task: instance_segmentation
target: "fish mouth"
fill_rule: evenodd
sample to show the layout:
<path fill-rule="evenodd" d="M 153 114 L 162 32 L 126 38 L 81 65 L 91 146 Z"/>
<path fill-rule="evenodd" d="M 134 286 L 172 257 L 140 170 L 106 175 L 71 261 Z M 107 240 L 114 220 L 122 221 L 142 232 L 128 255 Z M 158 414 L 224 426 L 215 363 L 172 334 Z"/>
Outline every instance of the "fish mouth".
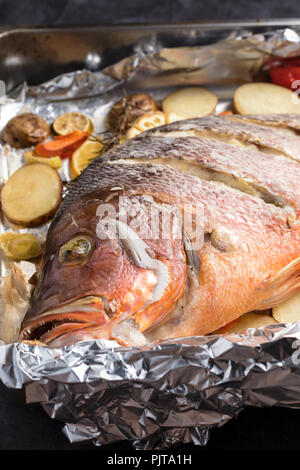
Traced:
<path fill-rule="evenodd" d="M 36 340 L 48 345 L 59 338 L 71 333 L 74 334 L 79 331 L 85 330 L 91 328 L 100 328 L 107 324 L 109 320 L 104 308 L 101 296 L 89 296 L 62 304 L 32 319 L 25 321 L 19 335 L 19 341 L 30 340 Z"/>

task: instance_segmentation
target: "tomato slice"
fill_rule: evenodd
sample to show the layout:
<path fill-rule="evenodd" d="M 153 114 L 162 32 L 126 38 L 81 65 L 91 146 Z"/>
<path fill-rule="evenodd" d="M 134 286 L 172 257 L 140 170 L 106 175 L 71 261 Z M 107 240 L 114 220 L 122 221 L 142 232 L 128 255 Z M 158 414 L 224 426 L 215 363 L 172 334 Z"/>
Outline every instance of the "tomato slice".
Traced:
<path fill-rule="evenodd" d="M 269 71 L 270 76 L 273 83 L 282 86 L 286 87 L 294 91 L 298 90 L 300 87 L 300 66 L 290 65 L 280 65 L 282 66 L 272 67 Z"/>

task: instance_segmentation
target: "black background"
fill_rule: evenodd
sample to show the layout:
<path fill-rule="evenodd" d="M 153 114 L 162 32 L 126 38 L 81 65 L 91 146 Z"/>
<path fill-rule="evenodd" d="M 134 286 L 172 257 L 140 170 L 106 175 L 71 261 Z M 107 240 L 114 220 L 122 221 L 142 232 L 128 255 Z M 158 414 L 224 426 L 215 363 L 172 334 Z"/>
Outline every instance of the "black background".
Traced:
<path fill-rule="evenodd" d="M 174 22 L 187 21 L 253 19 L 276 18 L 280 19 L 300 17 L 300 0 L 45 0 L 23 0 L 19 1 L 13 0 L 0 0 L 0 23 L 13 25 L 20 24 L 96 24 L 101 23 L 112 24 L 121 23 Z"/>
<path fill-rule="evenodd" d="M 101 24 L 134 23 L 153 23 L 208 20 L 269 19 L 300 18 L 300 0 L 233 0 L 229 1 L 209 0 L 118 0 L 90 0 L 0 1 L 0 25 Z M 300 448 L 300 410 L 277 408 L 248 408 L 240 413 L 239 417 L 231 421 L 221 428 L 212 430 L 210 440 L 206 448 L 196 449 L 200 451 L 214 450 L 251 449 L 294 450 Z M 11 394 L 6 392 L 3 396 L 0 392 L 0 450 L 75 449 L 73 450 L 91 448 L 91 443 L 70 444 L 61 432 L 62 424 L 49 418 L 39 405 L 25 405 L 20 399 L 14 400 Z M 108 447 L 113 452 L 122 449 L 131 449 L 128 443 Z M 193 445 L 181 446 L 181 450 L 192 451 Z"/>

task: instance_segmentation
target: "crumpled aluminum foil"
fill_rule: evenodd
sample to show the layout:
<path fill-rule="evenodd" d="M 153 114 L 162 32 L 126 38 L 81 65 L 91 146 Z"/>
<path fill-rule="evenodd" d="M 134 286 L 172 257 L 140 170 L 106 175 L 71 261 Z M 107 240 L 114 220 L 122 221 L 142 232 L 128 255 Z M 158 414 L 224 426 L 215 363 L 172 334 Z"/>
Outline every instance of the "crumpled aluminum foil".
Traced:
<path fill-rule="evenodd" d="M 119 440 L 130 440 L 137 449 L 160 449 L 179 443 L 191 442 L 202 446 L 208 441 L 210 427 L 222 425 L 235 416 L 246 406 L 276 406 L 300 407 L 300 331 L 299 322 L 284 326 L 274 325 L 258 329 L 249 329 L 246 334 L 184 338 L 175 343 L 170 341 L 141 348 L 122 348 L 110 341 L 90 341 L 59 349 L 51 349 L 19 343 L 1 346 L 0 361 L 4 364 L 0 370 L 0 377 L 8 387 L 19 388 L 26 384 L 27 403 L 40 403 L 49 416 L 65 422 L 64 433 L 72 443 L 93 438 L 95 444 L 110 444 Z"/>
<path fill-rule="evenodd" d="M 93 440 L 96 445 L 110 444 L 122 440 L 130 440 L 136 449 L 161 449 L 180 443 L 207 444 L 210 428 L 223 425 L 246 406 L 273 406 L 300 407 L 300 322 L 284 325 L 278 324 L 258 329 L 250 329 L 244 334 L 196 337 L 167 341 L 138 348 L 121 348 L 115 342 L 102 340 L 82 342 L 72 346 L 56 349 L 17 343 L 0 346 L 0 378 L 7 387 L 19 389 L 25 386 L 27 403 L 41 403 L 49 416 L 65 422 L 64 432 L 71 442 Z M 23 86 L 17 99 L 2 99 L 0 122 L 1 129 L 8 119 L 21 110 L 33 110 L 49 120 L 61 113 L 75 109 L 87 112 L 95 122 L 96 133 L 104 129 L 106 112 L 114 101 L 122 96 L 123 88 L 153 87 L 151 91 L 155 99 L 166 95 L 166 87 L 185 84 L 208 84 L 216 89 L 221 98 L 220 111 L 229 104 L 232 94 L 232 85 L 245 81 L 251 81 L 259 72 L 269 55 L 286 57 L 300 55 L 300 30 L 286 29 L 257 35 L 242 31 L 230 35 L 229 39 L 208 46 L 167 49 L 153 38 L 150 42 L 137 44 L 134 55 L 100 72 L 79 71 L 63 75 L 37 87 Z M 1 164 L 1 177 L 5 178 L 22 163 L 21 151 L 14 151 L 14 164 Z M 68 179 L 67 168 L 62 169 L 63 178 Z"/>
<path fill-rule="evenodd" d="M 205 46 L 166 48 L 154 36 L 148 41 L 142 40 L 134 48 L 135 54 L 99 72 L 92 72 L 88 70 L 81 70 L 61 75 L 41 85 L 28 88 L 26 95 L 50 101 L 70 99 L 101 95 L 125 83 L 133 87 L 152 88 L 192 84 L 199 85 L 203 84 L 211 86 L 217 85 L 234 85 L 246 81 L 252 81 L 268 56 L 273 55 L 278 57 L 297 56 L 300 52 L 300 30 L 286 29 L 263 34 L 253 35 L 246 31 L 237 31 L 229 35 L 227 39 Z"/>

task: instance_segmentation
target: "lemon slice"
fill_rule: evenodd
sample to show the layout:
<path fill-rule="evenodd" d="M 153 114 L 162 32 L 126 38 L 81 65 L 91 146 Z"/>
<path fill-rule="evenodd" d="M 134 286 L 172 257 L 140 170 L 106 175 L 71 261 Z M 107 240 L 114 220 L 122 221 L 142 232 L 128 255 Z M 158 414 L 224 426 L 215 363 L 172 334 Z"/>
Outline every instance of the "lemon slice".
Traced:
<path fill-rule="evenodd" d="M 89 117 L 82 113 L 76 112 L 69 112 L 59 116 L 53 123 L 52 127 L 55 133 L 59 135 L 66 135 L 76 130 L 83 132 L 92 132 L 94 128 L 93 124 Z"/>
<path fill-rule="evenodd" d="M 145 114 L 136 120 L 133 126 L 128 129 L 126 135 L 126 139 L 130 139 L 136 136 L 142 132 L 146 131 L 152 128 L 160 126 L 166 124 L 167 114 L 161 111 L 158 111 L 146 114 Z"/>
<path fill-rule="evenodd" d="M 90 138 L 83 143 L 73 154 L 71 158 L 71 174 L 73 180 L 89 165 L 89 163 L 93 160 L 99 156 L 103 147 L 100 136 L 95 138 Z"/>
<path fill-rule="evenodd" d="M 56 169 L 60 169 L 62 165 L 62 160 L 59 156 L 49 157 L 43 157 L 39 156 L 36 152 L 31 150 L 24 153 L 24 157 L 26 162 L 29 163 L 44 163 Z"/>
<path fill-rule="evenodd" d="M 143 132 L 151 128 L 160 126 L 165 124 L 166 122 L 166 116 L 164 112 L 156 111 L 156 112 L 145 114 L 143 115 L 135 121 L 134 126 Z"/>
<path fill-rule="evenodd" d="M 141 133 L 142 133 L 142 131 L 136 127 L 134 125 L 127 130 L 125 138 L 127 140 L 135 137 Z M 119 143 L 124 143 L 124 141 L 123 141 Z"/>

